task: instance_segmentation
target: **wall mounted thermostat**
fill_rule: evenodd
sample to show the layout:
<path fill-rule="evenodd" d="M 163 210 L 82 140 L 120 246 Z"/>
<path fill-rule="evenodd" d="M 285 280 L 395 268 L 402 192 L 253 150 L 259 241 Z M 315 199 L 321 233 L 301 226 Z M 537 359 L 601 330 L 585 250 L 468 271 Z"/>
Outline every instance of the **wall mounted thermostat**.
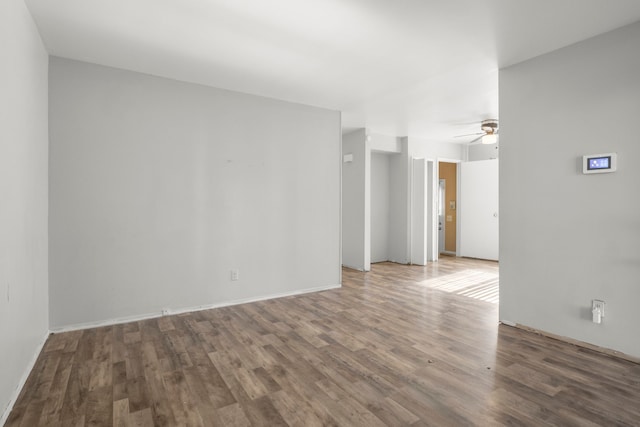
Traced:
<path fill-rule="evenodd" d="M 583 174 L 606 173 L 615 172 L 617 168 L 617 157 L 616 153 L 608 153 L 604 154 L 587 155 L 583 156 Z"/>

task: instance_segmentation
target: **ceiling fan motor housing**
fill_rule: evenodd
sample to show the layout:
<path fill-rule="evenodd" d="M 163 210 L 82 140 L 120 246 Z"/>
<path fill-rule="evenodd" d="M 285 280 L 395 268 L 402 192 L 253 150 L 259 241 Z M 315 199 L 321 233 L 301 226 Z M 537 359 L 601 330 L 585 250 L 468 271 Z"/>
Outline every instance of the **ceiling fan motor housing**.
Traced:
<path fill-rule="evenodd" d="M 488 134 L 495 134 L 498 128 L 498 124 L 497 120 L 496 120 L 490 119 L 492 120 L 484 120 L 481 125 L 481 129 Z"/>

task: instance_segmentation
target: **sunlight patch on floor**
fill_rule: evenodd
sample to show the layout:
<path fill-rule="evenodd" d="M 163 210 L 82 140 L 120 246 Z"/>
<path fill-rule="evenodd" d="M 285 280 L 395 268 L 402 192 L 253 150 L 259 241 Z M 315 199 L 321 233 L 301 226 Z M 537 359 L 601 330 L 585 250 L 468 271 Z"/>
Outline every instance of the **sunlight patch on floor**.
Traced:
<path fill-rule="evenodd" d="M 476 299 L 496 304 L 499 303 L 499 276 L 498 274 L 475 270 L 466 270 L 461 272 L 422 281 L 419 283 L 427 287 Z"/>

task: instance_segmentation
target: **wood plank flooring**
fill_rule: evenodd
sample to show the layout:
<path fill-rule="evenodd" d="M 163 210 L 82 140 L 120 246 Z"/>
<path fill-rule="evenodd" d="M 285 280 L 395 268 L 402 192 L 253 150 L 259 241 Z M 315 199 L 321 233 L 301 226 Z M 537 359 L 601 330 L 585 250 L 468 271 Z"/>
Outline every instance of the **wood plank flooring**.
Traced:
<path fill-rule="evenodd" d="M 447 257 L 426 267 L 375 264 L 369 274 L 344 269 L 344 286 L 340 289 L 50 336 L 7 422 L 7 426 L 281 426 L 441 426 L 546 425 L 577 426 L 640 425 L 640 365 L 510 327 L 498 325 L 494 291 L 497 283 L 497 263 Z"/>

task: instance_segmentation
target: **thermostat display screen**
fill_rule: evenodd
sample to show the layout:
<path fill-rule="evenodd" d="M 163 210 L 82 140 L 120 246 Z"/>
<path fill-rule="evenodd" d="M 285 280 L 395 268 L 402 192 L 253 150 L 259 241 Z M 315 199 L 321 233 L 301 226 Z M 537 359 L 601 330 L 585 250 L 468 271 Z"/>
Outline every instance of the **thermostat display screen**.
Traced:
<path fill-rule="evenodd" d="M 585 174 L 594 174 L 611 173 L 617 171 L 617 153 L 614 152 L 610 153 L 606 153 L 586 155 L 582 157 L 582 164 L 583 168 L 582 172 Z"/>
<path fill-rule="evenodd" d="M 611 167 L 611 158 L 612 157 L 609 156 L 605 157 L 601 157 L 589 158 L 588 161 L 588 170 L 610 169 Z"/>

